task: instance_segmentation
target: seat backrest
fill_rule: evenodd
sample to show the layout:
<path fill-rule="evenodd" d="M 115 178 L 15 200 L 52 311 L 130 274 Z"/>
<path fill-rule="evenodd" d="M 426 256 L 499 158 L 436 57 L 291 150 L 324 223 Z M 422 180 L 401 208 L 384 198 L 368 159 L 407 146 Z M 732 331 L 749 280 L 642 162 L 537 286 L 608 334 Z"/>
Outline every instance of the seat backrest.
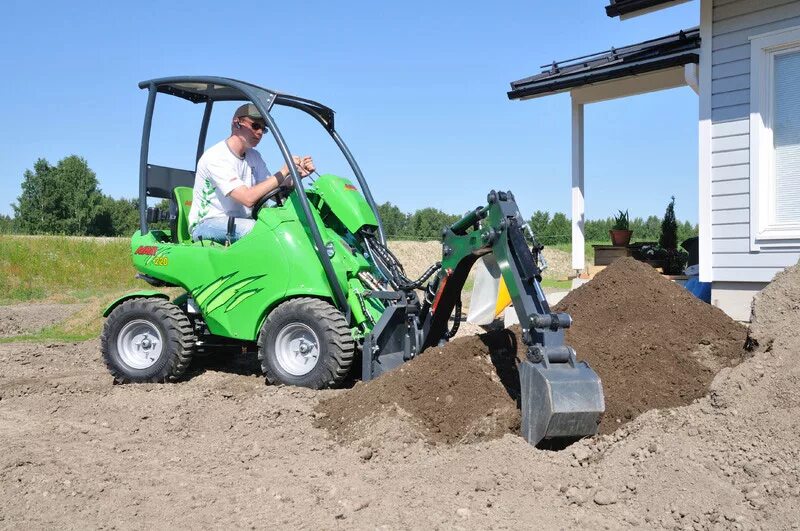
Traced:
<path fill-rule="evenodd" d="M 176 214 L 175 235 L 177 243 L 192 243 L 191 236 L 189 232 L 189 223 L 188 218 L 193 198 L 193 188 L 185 186 L 178 186 L 173 189 L 173 196 L 177 206 Z"/>

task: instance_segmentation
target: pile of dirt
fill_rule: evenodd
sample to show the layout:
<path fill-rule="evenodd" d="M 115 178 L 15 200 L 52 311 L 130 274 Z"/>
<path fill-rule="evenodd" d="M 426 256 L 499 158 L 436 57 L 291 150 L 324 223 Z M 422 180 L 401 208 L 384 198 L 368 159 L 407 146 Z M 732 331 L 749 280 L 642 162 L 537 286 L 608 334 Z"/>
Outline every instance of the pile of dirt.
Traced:
<path fill-rule="evenodd" d="M 610 433 L 644 411 L 686 405 L 705 395 L 714 376 L 724 367 L 735 365 L 741 361 L 745 353 L 746 328 L 733 320 L 720 310 L 697 299 L 681 286 L 664 278 L 650 266 L 630 258 L 616 260 L 590 282 L 569 293 L 554 309 L 572 315 L 573 325 L 566 333 L 566 342 L 576 350 L 579 360 L 586 360 L 599 375 L 603 383 L 606 401 L 606 413 L 600 428 L 602 433 Z"/>
<path fill-rule="evenodd" d="M 760 351 L 765 352 L 771 350 L 774 342 L 779 338 L 785 342 L 800 339 L 800 264 L 796 264 L 777 274 L 771 283 L 760 292 L 754 299 L 752 307 L 750 333 L 751 344 Z"/>
<path fill-rule="evenodd" d="M 431 349 L 410 362 L 375 380 L 358 383 L 355 387 L 319 404 L 317 426 L 325 428 L 338 439 L 348 441 L 368 439 L 371 426 L 380 426 L 380 418 L 401 418 L 429 442 L 440 443 L 472 442 L 500 437 L 509 432 L 518 432 L 520 419 L 516 399 L 519 393 L 519 383 L 516 368 L 516 338 L 509 330 L 478 336 L 458 338 L 440 348 Z"/>
<path fill-rule="evenodd" d="M 573 291 L 553 309 L 570 313 L 575 323 L 566 333 L 566 343 L 576 349 L 579 360 L 585 360 L 600 376 L 605 391 L 606 413 L 600 427 L 601 433 L 610 433 L 645 411 L 686 405 L 705 395 L 714 376 L 723 368 L 739 364 L 745 353 L 746 328 L 729 318 L 724 312 L 697 299 L 680 286 L 664 278 L 650 266 L 632 259 L 616 260 L 588 283 Z M 411 424 L 429 441 L 451 443 L 495 438 L 518 429 L 519 418 L 515 406 L 519 396 L 518 379 L 515 360 L 524 357 L 526 348 L 520 337 L 520 328 L 516 327 L 458 339 L 441 348 L 426 352 L 411 362 L 372 382 L 362 384 L 320 404 L 318 425 L 327 429 L 338 439 L 353 441 L 368 436 L 370 425 L 380 417 L 398 418 Z"/>

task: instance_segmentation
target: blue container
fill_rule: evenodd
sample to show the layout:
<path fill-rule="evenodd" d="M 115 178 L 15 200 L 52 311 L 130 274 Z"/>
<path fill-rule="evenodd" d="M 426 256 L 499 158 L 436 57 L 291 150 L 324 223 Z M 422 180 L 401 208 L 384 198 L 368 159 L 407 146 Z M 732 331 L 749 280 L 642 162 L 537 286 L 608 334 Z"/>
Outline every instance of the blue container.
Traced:
<path fill-rule="evenodd" d="M 711 299 L 711 282 L 700 282 L 698 277 L 690 277 L 685 284 L 685 288 L 693 294 L 693 295 L 707 303 L 710 303 Z"/>

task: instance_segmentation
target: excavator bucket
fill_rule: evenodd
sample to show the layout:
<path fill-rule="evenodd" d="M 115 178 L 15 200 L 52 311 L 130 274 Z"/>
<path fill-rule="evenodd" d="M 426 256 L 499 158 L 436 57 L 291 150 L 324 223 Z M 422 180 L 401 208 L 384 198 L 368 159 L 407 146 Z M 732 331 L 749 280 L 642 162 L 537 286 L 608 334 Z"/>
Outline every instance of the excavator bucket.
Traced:
<path fill-rule="evenodd" d="M 604 398 L 601 382 L 597 374 L 584 362 L 576 363 L 574 352 L 566 347 L 547 350 L 547 359 L 536 363 L 526 359 L 518 366 L 521 389 L 522 435 L 533 445 L 548 439 L 572 440 L 596 434 L 601 417 L 604 411 Z M 489 325 L 511 304 L 511 298 L 494 255 L 485 255 L 474 265 L 475 279 L 467 321 L 477 325 Z"/>
<path fill-rule="evenodd" d="M 534 362 L 527 359 L 518 364 L 521 388 L 522 436 L 530 443 L 535 445 L 547 439 L 573 440 L 596 434 L 605 407 L 603 389 L 598 375 L 584 362 L 575 363 L 574 352 L 568 349 L 565 357 Z"/>

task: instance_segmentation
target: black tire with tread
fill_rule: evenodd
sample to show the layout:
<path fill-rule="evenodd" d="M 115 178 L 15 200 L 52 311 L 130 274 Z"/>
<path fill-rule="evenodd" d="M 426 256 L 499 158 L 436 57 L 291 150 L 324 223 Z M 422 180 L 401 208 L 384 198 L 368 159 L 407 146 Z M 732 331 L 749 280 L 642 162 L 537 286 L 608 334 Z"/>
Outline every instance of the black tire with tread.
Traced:
<path fill-rule="evenodd" d="M 268 384 L 284 384 L 318 389 L 334 387 L 345 379 L 353 363 L 356 346 L 349 327 L 342 313 L 329 303 L 319 299 L 304 297 L 286 301 L 279 305 L 269 314 L 262 327 L 258 339 L 258 355 L 264 375 Z M 275 341 L 279 332 L 284 326 L 298 322 L 309 326 L 316 334 L 320 342 L 320 355 L 314 368 L 307 375 L 297 376 L 288 373 L 282 369 L 276 358 L 275 349 Z"/>
<path fill-rule="evenodd" d="M 196 340 L 191 323 L 186 315 L 178 306 L 163 298 L 136 298 L 124 301 L 111 312 L 106 320 L 101 337 L 101 350 L 105 364 L 117 383 L 161 383 L 178 381 L 190 364 Z M 123 362 L 117 351 L 117 336 L 125 324 L 134 319 L 146 319 L 158 328 L 165 343 L 165 348 L 159 360 L 150 367 L 143 369 L 134 369 Z"/>

